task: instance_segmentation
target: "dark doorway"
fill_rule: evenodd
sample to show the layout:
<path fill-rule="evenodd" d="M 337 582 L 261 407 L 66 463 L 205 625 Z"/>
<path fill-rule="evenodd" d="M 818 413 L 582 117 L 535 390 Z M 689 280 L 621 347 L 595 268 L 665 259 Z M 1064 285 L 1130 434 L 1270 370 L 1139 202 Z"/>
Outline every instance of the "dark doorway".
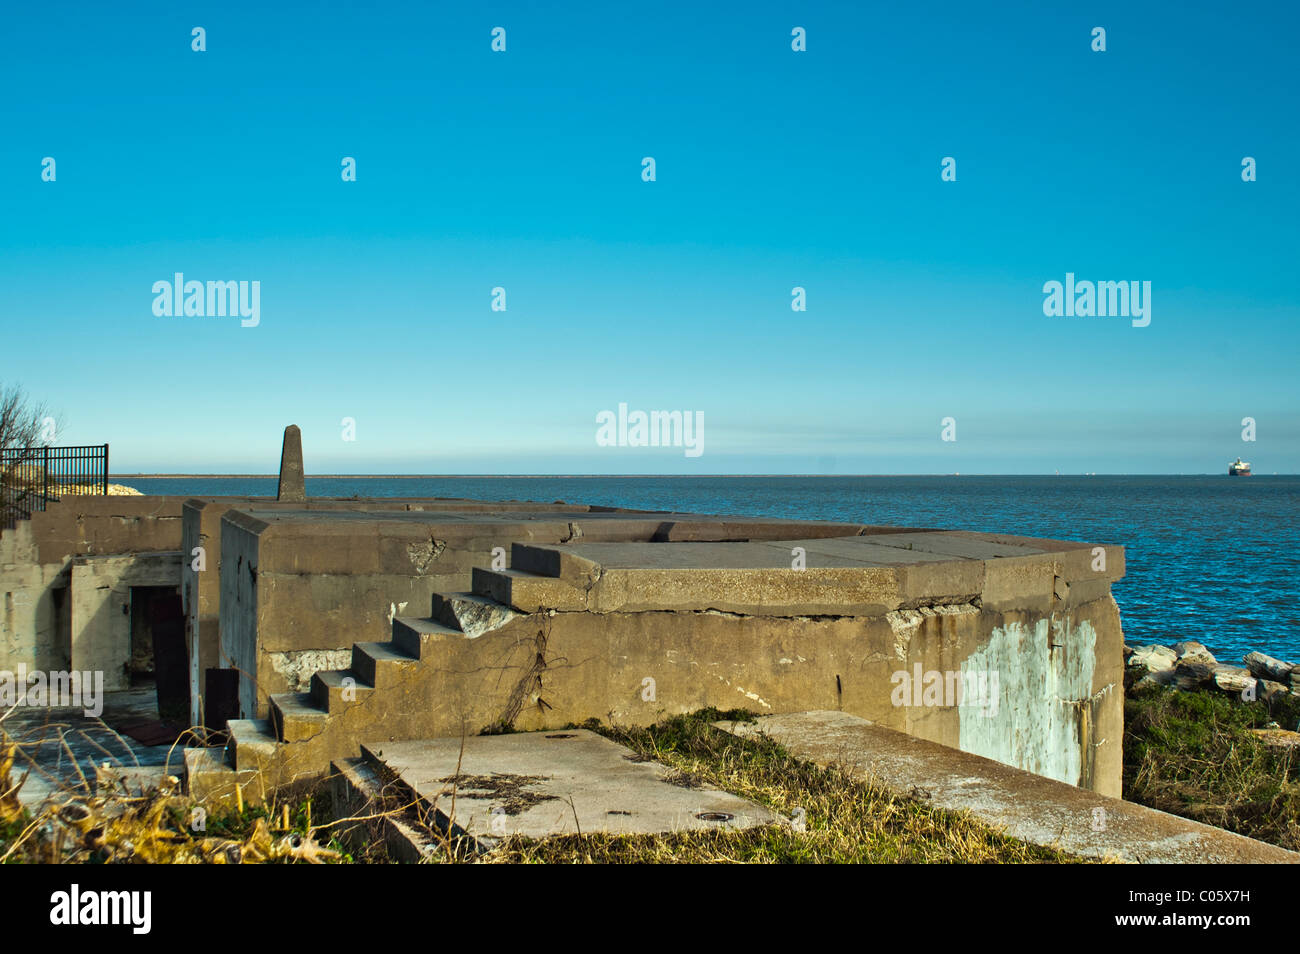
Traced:
<path fill-rule="evenodd" d="M 131 650 L 130 665 L 132 684 L 153 681 L 156 687 L 160 718 L 166 721 L 178 721 L 188 725 L 189 694 L 188 661 L 184 638 L 184 620 L 179 588 L 175 586 L 131 586 Z"/>
<path fill-rule="evenodd" d="M 240 671 L 235 669 L 208 668 L 205 674 L 205 702 L 204 720 L 206 728 L 211 732 L 224 735 L 229 720 L 239 718 L 239 708 L 238 695 Z"/>

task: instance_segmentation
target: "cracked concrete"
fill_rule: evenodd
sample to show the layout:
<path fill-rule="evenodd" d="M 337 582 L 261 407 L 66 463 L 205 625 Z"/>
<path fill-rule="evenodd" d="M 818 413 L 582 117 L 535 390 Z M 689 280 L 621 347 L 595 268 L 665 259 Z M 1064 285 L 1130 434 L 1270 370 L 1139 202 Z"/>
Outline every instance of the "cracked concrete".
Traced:
<path fill-rule="evenodd" d="M 932 805 L 952 811 L 967 811 L 985 823 L 1004 829 L 1011 837 L 1086 857 L 1141 863 L 1300 863 L 1300 855 L 1262 842 L 1034 774 L 976 755 L 917 739 L 842 712 L 814 711 L 765 717 L 754 723 L 717 723 L 718 727 L 747 739 L 760 733 L 778 742 L 795 756 L 826 765 L 836 765 L 905 797 L 923 792 Z"/>
<path fill-rule="evenodd" d="M 412 543 L 407 546 L 408 555 L 417 575 L 422 576 L 429 572 L 429 568 L 438 558 L 446 548 L 447 544 L 446 540 L 440 540 L 432 536 L 427 543 Z"/>
<path fill-rule="evenodd" d="M 347 668 L 351 660 L 352 648 L 349 646 L 332 650 L 307 650 L 291 652 L 269 653 L 268 658 L 274 672 L 282 677 L 289 691 L 304 692 L 309 688 L 312 675 L 317 671 Z"/>

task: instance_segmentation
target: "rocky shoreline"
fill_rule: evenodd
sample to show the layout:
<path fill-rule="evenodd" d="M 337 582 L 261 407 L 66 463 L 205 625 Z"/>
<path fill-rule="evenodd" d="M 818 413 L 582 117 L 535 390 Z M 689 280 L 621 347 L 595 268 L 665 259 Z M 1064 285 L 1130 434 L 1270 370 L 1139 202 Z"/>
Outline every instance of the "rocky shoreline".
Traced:
<path fill-rule="evenodd" d="M 1153 644 L 1131 647 L 1125 644 L 1126 682 L 1133 690 L 1155 685 L 1185 691 L 1215 691 L 1234 696 L 1244 702 L 1260 701 L 1275 709 L 1278 703 L 1300 700 L 1300 664 L 1283 661 L 1258 651 L 1252 651 L 1243 657 L 1244 666 L 1223 665 L 1201 642 L 1181 641 L 1171 646 Z M 1300 733 L 1286 732 L 1287 736 L 1297 736 L 1293 744 L 1300 745 Z M 1276 731 L 1282 728 L 1273 722 L 1268 731 Z M 1299 724 L 1287 728 L 1300 730 Z"/>

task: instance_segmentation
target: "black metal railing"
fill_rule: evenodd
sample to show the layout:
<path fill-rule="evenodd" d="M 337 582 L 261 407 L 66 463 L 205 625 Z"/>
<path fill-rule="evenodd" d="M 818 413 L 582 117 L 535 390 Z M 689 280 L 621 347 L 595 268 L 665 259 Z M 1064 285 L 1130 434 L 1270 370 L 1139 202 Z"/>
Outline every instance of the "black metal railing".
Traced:
<path fill-rule="evenodd" d="M 0 450 L 0 528 L 12 529 L 19 520 L 30 518 L 32 513 L 45 510 L 47 503 L 72 495 L 106 495 L 108 491 L 108 444 L 84 446 L 11 448 Z"/>

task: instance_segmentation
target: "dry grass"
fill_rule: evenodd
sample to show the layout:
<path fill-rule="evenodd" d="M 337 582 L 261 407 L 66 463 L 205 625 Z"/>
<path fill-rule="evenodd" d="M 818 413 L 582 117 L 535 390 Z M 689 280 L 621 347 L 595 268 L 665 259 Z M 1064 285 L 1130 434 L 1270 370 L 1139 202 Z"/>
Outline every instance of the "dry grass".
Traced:
<path fill-rule="evenodd" d="M 726 789 L 799 821 L 743 831 L 712 831 L 640 836 L 582 835 L 535 841 L 514 837 L 482 855 L 468 839 L 445 838 L 400 787 L 386 786 L 380 803 L 365 815 L 331 818 L 328 792 L 319 789 L 264 808 L 240 807 L 208 816 L 204 833 L 190 831 L 193 802 L 174 792 L 174 783 L 142 796 L 70 788 L 60 805 L 34 818 L 18 804 L 11 770 L 16 747 L 9 741 L 0 752 L 0 856 L 6 861 L 217 863 L 316 861 L 381 863 L 389 859 L 377 835 L 384 818 L 401 818 L 426 834 L 437 850 L 431 860 L 447 863 L 552 863 L 1003 862 L 1062 862 L 1074 860 L 1061 853 L 1016 841 L 968 817 L 934 809 L 921 799 L 900 798 L 841 769 L 823 768 L 795 759 L 770 740 L 741 740 L 708 724 L 723 715 L 707 711 L 642 730 L 588 726 L 669 767 L 680 781 Z M 344 841 L 358 846 L 355 858 L 347 852 Z M 336 835 L 324 847 L 316 839 Z"/>
<path fill-rule="evenodd" d="M 244 806 L 207 816 L 205 832 L 191 831 L 193 801 L 176 793 L 174 779 L 160 790 L 134 796 L 124 791 L 90 792 L 88 786 L 69 789 L 59 805 L 34 818 L 18 804 L 12 770 L 15 747 L 7 738 L 0 748 L 0 857 L 5 861 L 224 863 L 316 861 L 379 863 L 389 860 L 378 836 L 384 818 L 400 818 L 425 833 L 436 849 L 431 860 L 449 863 L 1055 863 L 1079 861 L 1061 852 L 1017 841 L 967 815 L 948 812 L 928 805 L 923 794 L 902 798 L 839 767 L 824 768 L 795 758 L 767 738 L 741 739 L 713 728 L 710 722 L 747 715 L 705 711 L 647 728 L 617 729 L 591 722 L 585 726 L 667 766 L 679 782 L 722 788 L 763 805 L 792 822 L 741 831 L 721 830 L 638 836 L 575 835 L 535 841 L 514 836 L 482 855 L 468 839 L 446 839 L 401 786 L 385 786 L 383 797 L 363 815 L 332 818 L 328 790 L 321 788 L 286 796 L 280 803 L 261 808 Z M 348 854 L 345 843 L 356 846 L 356 856 Z"/>
<path fill-rule="evenodd" d="M 0 739 L 0 863 L 85 863 L 212 864 L 291 862 L 321 863 L 348 860 L 338 844 L 321 845 L 315 834 L 322 826 L 311 825 L 312 800 L 253 808 L 244 805 L 212 815 L 197 815 L 194 800 L 179 794 L 179 780 L 168 776 L 159 787 L 139 793 L 105 784 L 93 785 L 79 770 L 80 782 L 61 786 L 56 797 L 34 814 L 21 803 L 18 796 L 27 776 L 15 777 L 14 765 L 21 747 L 5 734 Z"/>
<path fill-rule="evenodd" d="M 1135 802 L 1294 850 L 1300 850 L 1300 750 L 1268 748 L 1249 731 L 1275 720 L 1294 727 L 1300 706 L 1294 699 L 1272 709 L 1261 701 L 1248 703 L 1210 691 L 1189 692 L 1157 687 L 1131 690 L 1125 701 L 1124 797 Z"/>

